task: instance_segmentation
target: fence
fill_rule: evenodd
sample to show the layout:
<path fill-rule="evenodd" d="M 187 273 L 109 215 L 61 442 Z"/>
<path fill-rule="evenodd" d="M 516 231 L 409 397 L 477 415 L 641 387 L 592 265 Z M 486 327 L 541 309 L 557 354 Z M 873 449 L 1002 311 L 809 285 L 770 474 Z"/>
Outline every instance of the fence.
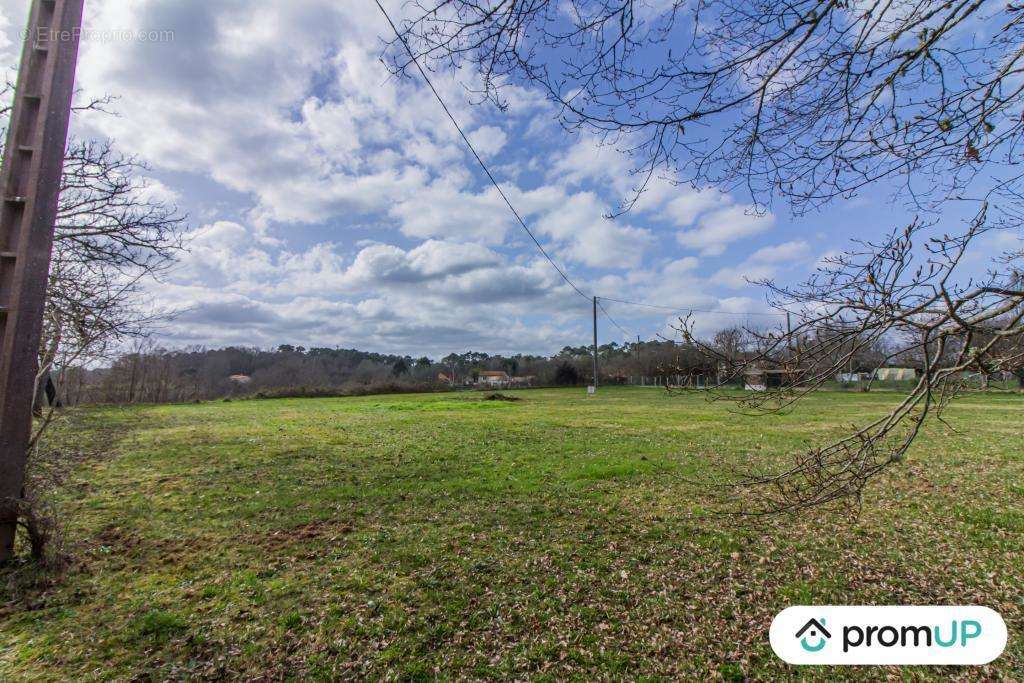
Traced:
<path fill-rule="evenodd" d="M 677 387 L 699 389 L 703 389 L 715 385 L 715 378 L 709 378 L 703 375 L 658 375 L 654 376 L 630 376 L 627 383 L 631 386 L 650 387 L 654 388 L 661 387 Z"/>

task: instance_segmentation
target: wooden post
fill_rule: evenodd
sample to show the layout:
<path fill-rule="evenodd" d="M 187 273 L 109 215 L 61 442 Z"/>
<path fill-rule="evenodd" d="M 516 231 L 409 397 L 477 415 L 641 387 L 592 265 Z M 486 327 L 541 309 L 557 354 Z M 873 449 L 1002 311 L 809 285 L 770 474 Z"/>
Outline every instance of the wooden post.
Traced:
<path fill-rule="evenodd" d="M 22 498 L 28 445 L 32 428 L 32 405 L 36 382 L 47 283 L 74 84 L 84 0 L 32 0 L 0 178 L 0 370 L 0 562 L 9 559 L 13 554 L 17 517 L 16 503 Z"/>

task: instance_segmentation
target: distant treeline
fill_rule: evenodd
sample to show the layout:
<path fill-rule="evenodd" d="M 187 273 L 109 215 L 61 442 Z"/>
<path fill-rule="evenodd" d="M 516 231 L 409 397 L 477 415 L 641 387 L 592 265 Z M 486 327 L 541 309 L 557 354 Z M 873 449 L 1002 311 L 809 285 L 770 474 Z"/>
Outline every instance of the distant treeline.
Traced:
<path fill-rule="evenodd" d="M 475 352 L 449 355 L 440 359 L 382 354 L 351 349 L 317 348 L 283 345 L 274 350 L 234 347 L 219 349 L 194 348 L 179 350 L 143 349 L 120 356 L 106 368 L 61 368 L 52 373 L 60 399 L 64 404 L 109 403 L 115 404 L 184 402 L 225 398 L 346 395 L 389 392 L 443 390 L 475 384 L 484 371 L 502 371 L 530 386 L 575 386 L 587 384 L 592 378 L 591 347 L 567 347 L 553 356 L 522 355 L 506 356 Z M 621 345 L 613 343 L 599 347 L 601 382 L 625 384 L 631 376 L 662 377 L 679 373 L 682 359 L 689 354 L 697 367 L 701 359 L 671 342 L 655 341 Z"/>
<path fill-rule="evenodd" d="M 580 386 L 592 382 L 592 352 L 590 346 L 566 347 L 554 355 L 492 355 L 481 352 L 452 353 L 440 359 L 384 354 L 341 348 L 307 348 L 282 344 L 275 350 L 235 347 L 218 349 L 194 348 L 171 350 L 143 346 L 119 357 L 105 367 L 56 369 L 52 374 L 58 399 L 65 404 L 105 403 L 112 404 L 184 402 L 228 398 L 349 395 L 411 391 L 438 391 L 484 385 L 497 379 L 497 386 Z M 701 342 L 690 344 L 667 341 L 647 341 L 625 344 L 611 343 L 598 347 L 601 384 L 647 383 L 660 384 L 687 382 L 699 386 L 725 381 L 722 368 L 757 353 L 758 341 L 766 338 L 737 327 L 723 329 Z M 834 354 L 844 359 L 847 374 L 870 373 L 881 367 L 921 368 L 924 359 L 895 351 L 887 340 L 872 339 L 835 344 Z M 824 371 L 836 364 L 829 357 L 816 358 Z M 1024 362 L 1017 374 L 1024 387 Z M 743 383 L 743 376 L 732 378 Z M 823 329 L 818 336 L 831 333 Z"/>

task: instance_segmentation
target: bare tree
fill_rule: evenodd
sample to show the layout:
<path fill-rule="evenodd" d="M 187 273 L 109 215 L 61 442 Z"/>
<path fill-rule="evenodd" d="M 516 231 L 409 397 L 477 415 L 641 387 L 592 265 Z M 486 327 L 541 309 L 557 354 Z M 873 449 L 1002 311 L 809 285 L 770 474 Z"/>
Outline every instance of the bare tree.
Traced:
<path fill-rule="evenodd" d="M 502 106 L 505 87 L 522 82 L 541 89 L 555 106 L 565 128 L 590 132 L 633 157 L 636 183 L 622 210 L 630 209 L 658 173 L 672 182 L 744 189 L 762 211 L 781 199 L 799 214 L 884 182 L 919 217 L 877 242 L 856 242 L 800 286 L 784 287 L 765 281 L 772 305 L 791 313 L 792 326 L 771 331 L 747 330 L 751 342 L 744 352 L 696 338 L 691 320 L 681 320 L 679 332 L 719 361 L 727 381 L 752 371 L 775 371 L 781 385 L 739 401 L 760 410 L 783 409 L 874 352 L 874 364 L 913 356 L 920 372 L 916 386 L 894 410 L 831 444 L 799 455 L 791 468 L 779 474 L 745 476 L 737 483 L 761 494 L 752 512 L 773 512 L 857 499 L 872 478 L 903 457 L 927 418 L 936 415 L 960 389 L 965 372 L 1015 371 L 1021 364 L 1021 345 L 1007 342 L 1024 332 L 1024 256 L 1019 249 L 992 255 L 989 270 L 981 279 L 966 272 L 965 262 L 983 236 L 1001 230 L 1020 235 L 1022 220 L 1020 153 L 1024 124 L 1024 4 L 971 0 L 799 0 L 782 4 L 768 0 L 708 0 L 661 2 L 634 0 L 417 0 L 387 54 L 394 72 L 403 73 L 417 60 L 431 68 L 474 67 L 480 96 Z M 953 207 L 973 217 L 954 225 L 942 215 Z"/>
<path fill-rule="evenodd" d="M 109 348 L 128 337 L 143 335 L 165 311 L 147 310 L 140 295 L 139 282 L 162 274 L 182 249 L 185 220 L 176 207 L 155 196 L 146 178 L 150 169 L 137 158 L 118 152 L 111 141 L 70 140 L 64 162 L 47 299 L 40 367 L 46 373 L 57 362 L 64 367 L 98 358 Z M 89 111 L 110 113 L 111 98 L 99 98 L 73 106 L 74 113 Z M 4 102 L 12 98 L 14 87 L 9 83 L 0 94 Z M 10 110 L 9 105 L 0 110 L 4 130 Z"/>
<path fill-rule="evenodd" d="M 410 53 L 434 66 L 470 64 L 477 68 L 482 95 L 502 105 L 502 88 L 522 79 L 541 88 L 558 107 L 564 124 L 622 142 L 646 180 L 659 168 L 670 167 L 688 180 L 747 186 L 757 200 L 783 196 L 797 207 L 816 206 L 887 177 L 900 176 L 915 196 L 950 197 L 967 186 L 983 167 L 1008 162 L 1024 130 L 1020 109 L 1024 87 L 1019 78 L 1024 57 L 1024 5 L 967 0 L 873 0 L 864 4 L 837 0 L 801 0 L 784 4 L 765 0 L 711 0 L 660 2 L 629 0 L 416 0 L 400 40 L 391 43 L 390 62 L 397 72 L 410 67 Z"/>
<path fill-rule="evenodd" d="M 936 239 L 926 243 L 924 263 L 915 263 L 915 240 L 926 227 L 919 224 L 910 225 L 898 236 L 831 259 L 810 279 L 798 287 L 780 287 L 766 281 L 776 307 L 793 311 L 793 331 L 751 332 L 756 338 L 755 351 L 738 358 L 696 338 L 691 320 L 682 321 L 677 330 L 688 340 L 716 356 L 730 379 L 771 369 L 782 380 L 772 391 L 720 398 L 735 400 L 750 410 L 771 411 L 785 409 L 841 374 L 860 357 L 884 340 L 889 353 L 873 359 L 877 368 L 891 364 L 894 358 L 912 359 L 919 372 L 913 388 L 889 413 L 832 443 L 800 455 L 792 468 L 781 473 L 747 477 L 740 484 L 761 492 L 764 512 L 797 509 L 859 496 L 869 481 L 892 464 L 901 461 L 926 420 L 933 415 L 940 418 L 948 402 L 961 391 L 968 375 L 974 371 L 985 376 L 1018 370 L 1024 357 L 1020 340 L 1024 330 L 1024 282 L 1016 270 L 1008 283 L 996 272 L 987 281 L 960 283 L 953 278 L 969 246 L 986 223 L 986 216 L 978 215 L 971 230 L 958 238 Z"/>
<path fill-rule="evenodd" d="M 147 334 L 158 319 L 166 316 L 167 312 L 148 308 L 141 295 L 140 282 L 157 277 L 174 262 L 175 254 L 181 250 L 185 220 L 173 206 L 152 195 L 144 178 L 149 169 L 134 158 L 118 153 L 110 142 L 72 141 L 66 157 L 56 225 L 40 367 L 47 373 L 52 366 L 65 367 L 103 357 L 109 349 L 129 338 Z"/>

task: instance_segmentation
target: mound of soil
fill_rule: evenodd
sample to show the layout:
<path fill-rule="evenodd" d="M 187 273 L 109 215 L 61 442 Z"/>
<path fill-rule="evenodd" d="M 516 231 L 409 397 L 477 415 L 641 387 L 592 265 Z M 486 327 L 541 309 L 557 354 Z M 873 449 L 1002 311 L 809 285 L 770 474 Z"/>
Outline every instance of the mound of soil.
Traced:
<path fill-rule="evenodd" d="M 523 400 L 518 397 L 510 396 L 500 393 L 492 393 L 485 396 L 483 400 L 491 401 L 518 402 Z"/>

